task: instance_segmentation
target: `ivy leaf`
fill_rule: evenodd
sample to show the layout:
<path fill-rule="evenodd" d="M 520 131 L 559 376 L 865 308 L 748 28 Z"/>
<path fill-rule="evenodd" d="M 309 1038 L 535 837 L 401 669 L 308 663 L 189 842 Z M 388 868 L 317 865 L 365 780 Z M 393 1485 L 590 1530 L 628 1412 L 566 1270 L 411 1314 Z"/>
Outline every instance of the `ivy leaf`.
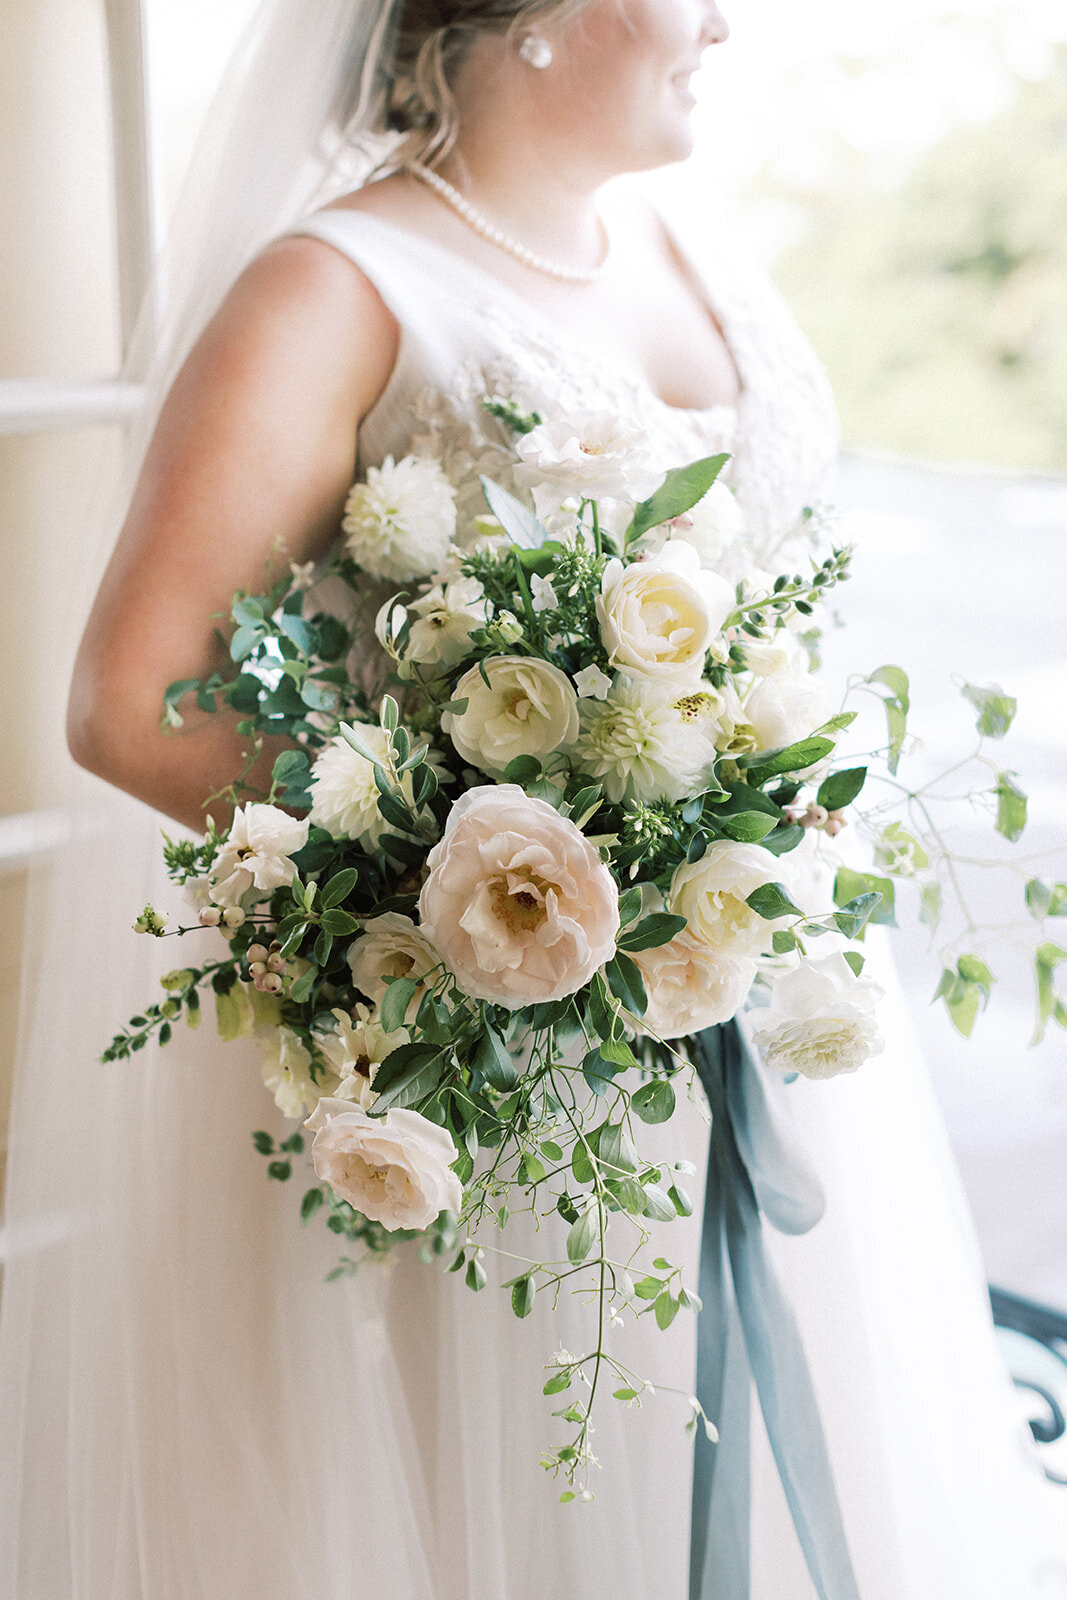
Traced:
<path fill-rule="evenodd" d="M 1005 694 L 997 685 L 981 686 L 965 683 L 960 691 L 963 695 L 977 710 L 976 729 L 982 737 L 1001 738 L 1009 731 L 1017 711 L 1017 699 Z"/>
<path fill-rule="evenodd" d="M 995 789 L 998 803 L 995 829 L 1014 844 L 1022 837 L 1027 821 L 1027 796 L 1013 781 L 1015 773 L 999 772 Z"/>

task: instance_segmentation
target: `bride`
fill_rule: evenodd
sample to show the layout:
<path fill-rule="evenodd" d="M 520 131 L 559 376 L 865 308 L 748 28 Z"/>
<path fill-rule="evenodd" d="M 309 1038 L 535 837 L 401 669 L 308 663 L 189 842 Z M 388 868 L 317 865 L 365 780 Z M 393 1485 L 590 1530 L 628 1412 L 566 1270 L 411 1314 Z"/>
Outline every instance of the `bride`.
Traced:
<path fill-rule="evenodd" d="M 715 1505 L 704 1502 L 683 1426 L 696 1380 L 695 1318 L 646 1338 L 647 1323 L 618 1331 L 628 1356 L 664 1393 L 603 1419 L 596 1504 L 564 1507 L 537 1462 L 552 1424 L 536 1375 L 552 1354 L 548 1324 L 402 1255 L 331 1284 L 332 1236 L 300 1229 L 284 1186 L 270 1185 L 245 1130 L 288 1127 L 270 1112 L 252 1042 L 221 1048 L 203 1031 L 104 1070 L 92 1055 L 144 988 L 125 914 L 144 903 L 157 842 L 141 805 L 97 815 L 92 827 L 74 849 L 68 899 L 55 890 L 52 958 L 62 962 L 34 1014 L 16 1114 L 7 1218 L 20 1245 L 5 1273 L 0 1401 L 0 1600 L 357 1600 L 608 1600 L 1025 1600 L 1040 1593 L 1030 1465 L 992 1337 L 976 1253 L 937 1113 L 897 1002 L 885 1054 L 845 1083 L 792 1085 L 785 1104 L 827 1194 L 826 1216 L 809 1234 L 767 1240 L 807 1351 L 850 1555 L 836 1571 L 811 1577 L 758 1409 L 752 1404 L 751 1507 L 726 1428 Z M 148 806 L 196 829 L 241 762 L 242 736 L 221 716 L 165 738 L 157 725 L 164 687 L 219 665 L 213 620 L 274 554 L 313 565 L 330 549 L 353 476 L 418 442 L 461 472 L 500 453 L 503 436 L 480 402 L 501 393 L 546 416 L 604 410 L 639 422 L 664 467 L 726 449 L 754 564 L 777 561 L 832 464 L 836 429 L 823 375 L 771 289 L 730 257 L 727 240 L 699 250 L 643 206 L 603 194 L 608 179 L 688 155 L 692 73 L 728 28 L 714 0 L 269 0 L 230 78 L 227 138 L 210 144 L 185 221 L 200 250 L 153 368 L 162 404 L 79 655 L 69 717 L 77 761 Z M 671 1251 L 696 1271 L 700 1215 L 672 1227 Z M 681 1121 L 702 1184 L 708 1131 L 695 1104 Z M 580 1329 L 583 1307 L 562 1307 L 561 1334 Z"/>

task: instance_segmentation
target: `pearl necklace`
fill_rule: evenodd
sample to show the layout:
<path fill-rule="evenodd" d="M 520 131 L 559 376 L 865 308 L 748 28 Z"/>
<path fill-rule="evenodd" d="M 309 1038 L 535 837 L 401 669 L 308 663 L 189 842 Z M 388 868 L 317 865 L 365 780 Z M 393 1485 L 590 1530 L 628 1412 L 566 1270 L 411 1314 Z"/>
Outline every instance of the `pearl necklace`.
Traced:
<path fill-rule="evenodd" d="M 492 244 L 508 253 L 528 267 L 561 281 L 580 284 L 593 283 L 600 278 L 607 263 L 609 245 L 602 221 L 600 225 L 604 240 L 604 255 L 597 268 L 582 270 L 567 267 L 539 255 L 498 228 L 457 189 L 433 170 L 417 162 L 409 162 L 405 169 L 435 192 L 475 232 Z"/>

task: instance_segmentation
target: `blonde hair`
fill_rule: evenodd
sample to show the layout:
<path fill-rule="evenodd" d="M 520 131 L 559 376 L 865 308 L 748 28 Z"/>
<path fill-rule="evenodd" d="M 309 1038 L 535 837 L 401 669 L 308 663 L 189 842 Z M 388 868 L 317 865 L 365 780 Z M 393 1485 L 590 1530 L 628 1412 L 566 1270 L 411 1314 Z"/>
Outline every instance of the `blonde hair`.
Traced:
<path fill-rule="evenodd" d="M 459 114 L 452 87 L 453 75 L 478 35 L 488 32 L 508 36 L 554 22 L 566 22 L 578 16 L 592 0 L 405 0 L 396 40 L 394 79 L 388 107 L 388 126 L 407 136 L 394 154 L 391 165 L 417 160 L 431 167 L 442 161 L 454 145 L 459 129 Z"/>

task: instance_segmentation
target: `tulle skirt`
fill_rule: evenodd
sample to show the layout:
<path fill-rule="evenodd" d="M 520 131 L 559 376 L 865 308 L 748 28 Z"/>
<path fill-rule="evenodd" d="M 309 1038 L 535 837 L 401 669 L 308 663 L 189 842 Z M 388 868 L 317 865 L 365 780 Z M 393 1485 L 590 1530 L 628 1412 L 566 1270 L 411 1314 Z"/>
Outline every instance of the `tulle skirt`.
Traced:
<path fill-rule="evenodd" d="M 546 1600 L 687 1600 L 693 1446 L 685 1431 L 695 1379 L 695 1315 L 684 1310 L 664 1333 L 646 1316 L 609 1331 L 610 1348 L 657 1391 L 638 1406 L 606 1398 L 600 1408 L 594 1503 L 564 1505 L 540 1455 L 564 1436 L 542 1387 L 559 1344 L 578 1355 L 593 1345 L 592 1308 L 574 1296 L 517 1321 L 502 1281 L 515 1275 L 509 1260 L 486 1256 L 490 1284 L 479 1294 L 406 1248 L 334 1282 L 325 1281 L 344 1246 L 317 1221 L 299 1224 L 300 1172 L 287 1184 L 269 1181 L 250 1131 L 289 1132 L 261 1085 L 255 1041 L 219 1044 L 210 1023 L 107 1068 L 94 1061 L 101 1042 L 151 995 L 151 972 L 188 959 L 187 943 L 137 944 L 128 928 L 156 839 L 138 806 L 108 800 L 107 849 L 91 837 L 71 855 L 80 892 L 31 951 L 38 1001 L 28 1013 L 10 1159 L 0 1362 L 0 1600 Z M 892 987 L 882 1008 L 887 1050 L 850 1078 L 790 1087 L 796 1120 L 827 1189 L 827 1215 L 808 1236 L 770 1238 L 810 1358 L 862 1600 L 1021 1600 L 1067 1593 L 1065 1548 L 992 1334 L 979 1259 L 950 1152 L 901 1002 Z M 753 1417 L 752 1600 L 815 1600 L 758 1416 Z M 680 1115 L 645 1142 L 697 1165 L 694 1217 L 661 1226 L 656 1246 L 696 1284 L 708 1126 L 700 1101 L 680 1099 Z M 520 1217 L 496 1244 L 540 1259 L 556 1252 Z"/>

